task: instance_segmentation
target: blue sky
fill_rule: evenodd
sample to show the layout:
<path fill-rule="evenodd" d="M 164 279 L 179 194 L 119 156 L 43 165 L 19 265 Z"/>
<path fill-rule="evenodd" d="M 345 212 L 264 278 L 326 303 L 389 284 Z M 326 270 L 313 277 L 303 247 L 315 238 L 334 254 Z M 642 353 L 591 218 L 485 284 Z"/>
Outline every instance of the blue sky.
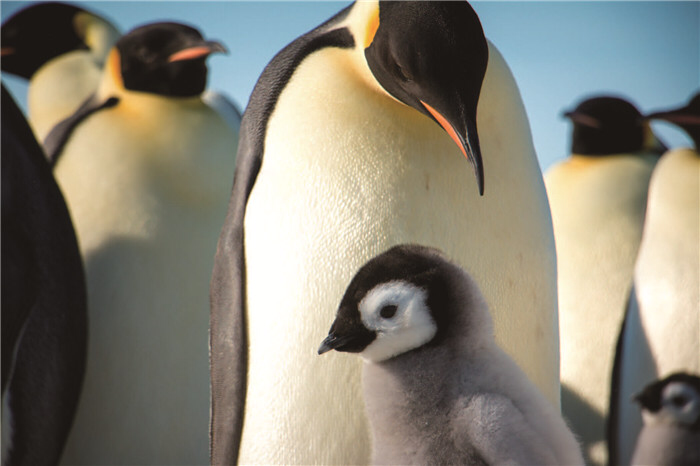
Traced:
<path fill-rule="evenodd" d="M 539 158 L 543 169 L 567 155 L 570 138 L 570 126 L 559 115 L 587 96 L 604 93 L 627 97 L 644 112 L 683 104 L 700 86 L 700 1 L 689 2 L 530 2 L 474 1 L 473 5 L 481 20 L 486 35 L 502 52 L 516 77 L 527 109 Z M 281 48 L 298 36 L 319 24 L 349 3 L 324 1 L 306 2 L 287 1 L 283 2 L 220 1 L 216 2 L 93 2 L 74 2 L 107 17 L 124 31 L 148 22 L 170 20 L 188 23 L 200 29 L 205 37 L 220 40 L 231 50 L 229 55 L 215 55 L 209 59 L 210 73 L 209 87 L 227 93 L 243 110 L 261 70 Z M 689 145 L 689 139 L 680 131 L 669 125 L 654 123 L 655 130 L 670 146 Z M 1 1 L 0 11 L 3 20 L 27 3 Z M 3 76 L 15 96 L 22 100 L 27 90 L 20 81 Z"/>

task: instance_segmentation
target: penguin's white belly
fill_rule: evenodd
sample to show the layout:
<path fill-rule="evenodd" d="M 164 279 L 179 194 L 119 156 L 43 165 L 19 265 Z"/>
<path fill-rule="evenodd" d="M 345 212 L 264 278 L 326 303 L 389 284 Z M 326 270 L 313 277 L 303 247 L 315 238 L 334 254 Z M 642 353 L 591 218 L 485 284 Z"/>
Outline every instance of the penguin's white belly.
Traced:
<path fill-rule="evenodd" d="M 604 435 L 609 403 L 610 383 L 616 346 L 632 282 L 633 270 L 642 233 L 648 184 L 656 159 L 651 154 L 645 158 L 640 155 L 625 155 L 592 159 L 577 155 L 549 171 L 545 178 L 549 195 L 558 254 L 559 286 L 559 313 L 561 337 L 561 380 L 568 392 L 563 406 L 565 415 L 584 442 L 588 460 L 600 464 L 606 464 L 607 449 Z"/>
<path fill-rule="evenodd" d="M 144 115 L 144 120 L 124 118 L 130 107 L 95 115 L 76 131 L 55 171 L 72 213 L 86 266 L 89 306 L 89 346 L 87 371 L 79 409 L 63 459 L 64 464 L 203 464 L 208 462 L 208 420 L 209 406 L 208 361 L 209 282 L 218 235 L 225 213 L 237 140 L 216 115 L 197 106 L 185 112 L 166 106 L 157 125 L 149 123 L 155 115 Z"/>
<path fill-rule="evenodd" d="M 370 455 L 369 435 L 361 395 L 359 358 L 338 353 L 321 359 L 315 352 L 333 320 L 344 289 L 360 266 L 375 255 L 398 243 L 418 243 L 439 248 L 473 274 L 493 309 L 497 337 L 507 351 L 542 362 L 552 357 L 556 365 L 556 351 L 547 337 L 532 346 L 534 337 L 550 334 L 553 317 L 545 312 L 528 314 L 522 300 L 530 300 L 540 309 L 552 294 L 549 286 L 533 287 L 530 267 L 551 271 L 553 266 L 546 253 L 547 233 L 536 236 L 550 225 L 531 225 L 538 192 L 503 192 L 521 173 L 492 173 L 502 167 L 488 155 L 503 143 L 483 135 L 487 195 L 479 197 L 472 168 L 446 133 L 434 121 L 403 105 L 377 95 L 353 80 L 353 74 L 336 71 L 344 66 L 342 59 L 331 65 L 316 60 L 336 58 L 347 52 L 331 50 L 309 56 L 288 84 L 269 122 L 263 164 L 247 205 L 245 224 L 249 349 L 247 398 L 240 458 L 241 463 L 367 463 Z M 537 380 L 537 364 L 526 365 L 531 377 Z"/>
<path fill-rule="evenodd" d="M 32 78 L 28 90 L 28 102 L 30 122 L 38 140 L 43 141 L 54 126 L 64 119 L 72 115 L 84 100 L 88 98 L 96 90 L 101 78 L 101 69 L 96 63 L 88 51 L 80 50 L 57 57 L 43 65 Z"/>
<path fill-rule="evenodd" d="M 644 233 L 635 270 L 636 298 L 629 312 L 622 348 L 623 356 L 619 398 L 620 412 L 619 441 L 620 461 L 623 465 L 630 460 L 642 421 L 638 406 L 627 401 L 651 382 L 675 372 L 700 373 L 700 230 L 700 162 L 697 154 L 688 149 L 678 149 L 664 155 L 658 164 L 651 181 Z"/>

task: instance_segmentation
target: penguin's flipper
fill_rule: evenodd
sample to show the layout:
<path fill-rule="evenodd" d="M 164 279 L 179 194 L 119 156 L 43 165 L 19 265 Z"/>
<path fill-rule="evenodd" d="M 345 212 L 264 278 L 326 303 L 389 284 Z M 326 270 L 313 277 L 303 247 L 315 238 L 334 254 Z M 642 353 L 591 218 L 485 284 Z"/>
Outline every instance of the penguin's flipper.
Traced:
<path fill-rule="evenodd" d="M 119 103 L 119 99 L 115 97 L 110 97 L 106 99 L 98 99 L 97 95 L 95 93 L 83 102 L 73 115 L 65 119 L 56 125 L 48 134 L 43 144 L 44 151 L 52 167 L 55 166 L 67 142 L 75 128 L 84 120 L 95 112 L 105 109 L 113 107 Z"/>
<path fill-rule="evenodd" d="M 75 234 L 68 210 L 42 151 L 20 110 L 3 86 L 2 91 L 2 240 L 2 283 L 3 355 L 4 359 L 6 316 L 12 315 L 12 321 L 24 321 L 21 331 L 17 334 L 12 357 L 12 368 L 4 395 L 11 422 L 3 426 L 11 431 L 5 464 L 57 464 L 73 421 L 85 371 L 87 330 L 87 300 L 83 268 Z M 16 260 L 24 261 L 21 269 L 7 262 Z M 24 281 L 28 275 L 34 282 L 29 289 Z M 8 266 L 10 271 L 21 270 L 19 275 L 7 274 Z M 18 246 L 14 241 L 19 238 L 21 242 Z"/>
<path fill-rule="evenodd" d="M 280 95 L 297 67 L 309 54 L 326 47 L 348 48 L 354 46 L 354 39 L 346 28 L 333 29 L 333 25 L 343 20 L 350 10 L 349 6 L 322 25 L 295 40 L 276 55 L 262 73 L 253 91 L 241 123 L 237 159 L 232 192 L 227 215 L 218 243 L 210 290 L 211 307 L 210 324 L 210 366 L 211 388 L 210 452 L 212 464 L 233 464 L 237 462 L 243 419 L 245 401 L 247 364 L 246 302 L 245 293 L 244 221 L 247 202 L 262 164 L 266 127 Z"/>

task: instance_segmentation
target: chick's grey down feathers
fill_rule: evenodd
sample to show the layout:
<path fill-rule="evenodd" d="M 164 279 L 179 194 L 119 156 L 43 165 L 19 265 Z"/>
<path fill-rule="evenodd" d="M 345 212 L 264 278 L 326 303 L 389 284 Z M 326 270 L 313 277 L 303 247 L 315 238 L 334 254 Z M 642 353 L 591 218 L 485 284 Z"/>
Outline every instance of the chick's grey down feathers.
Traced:
<path fill-rule="evenodd" d="M 374 440 L 373 462 L 379 464 L 501 464 L 509 462 L 519 464 L 583 464 L 578 446 L 563 420 L 512 360 L 495 344 L 491 319 L 484 300 L 476 284 L 467 273 L 433 249 L 411 245 L 396 246 L 374 258 L 359 271 L 348 288 L 339 308 L 338 319 L 358 310 L 361 300 L 379 284 L 397 281 L 428 291 L 426 305 L 438 329 L 434 338 L 426 344 L 380 362 L 365 364 L 363 376 L 365 402 Z M 431 291 L 438 291 L 439 296 L 432 296 Z"/>

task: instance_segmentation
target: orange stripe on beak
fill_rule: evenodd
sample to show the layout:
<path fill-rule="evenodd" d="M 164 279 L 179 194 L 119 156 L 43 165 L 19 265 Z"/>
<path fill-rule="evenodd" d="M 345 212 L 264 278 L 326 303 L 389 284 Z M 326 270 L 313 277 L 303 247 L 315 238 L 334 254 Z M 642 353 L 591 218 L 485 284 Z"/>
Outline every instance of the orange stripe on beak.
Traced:
<path fill-rule="evenodd" d="M 169 62 L 173 62 L 185 60 L 189 60 L 199 58 L 203 56 L 206 56 L 212 53 L 211 47 L 205 46 L 196 46 L 194 47 L 188 48 L 177 52 L 171 55 L 168 60 Z"/>
<path fill-rule="evenodd" d="M 425 102 L 421 100 L 421 102 L 425 107 L 444 129 L 458 146 L 465 157 L 469 160 L 469 157 L 461 141 L 456 132 L 452 126 L 445 117 L 441 115 L 438 111 Z"/>
<path fill-rule="evenodd" d="M 0 48 L 0 56 L 5 56 L 10 55 L 15 53 L 15 49 L 14 48 L 9 46 L 5 46 Z"/>

